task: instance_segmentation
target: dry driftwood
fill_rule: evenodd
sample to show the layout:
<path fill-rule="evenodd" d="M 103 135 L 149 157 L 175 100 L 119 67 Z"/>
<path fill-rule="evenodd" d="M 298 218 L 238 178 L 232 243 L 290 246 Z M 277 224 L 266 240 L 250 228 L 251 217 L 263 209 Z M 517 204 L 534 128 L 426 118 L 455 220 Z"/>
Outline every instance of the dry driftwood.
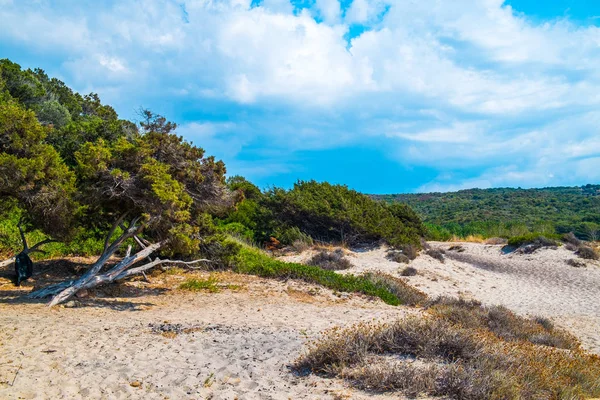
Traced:
<path fill-rule="evenodd" d="M 142 274 L 146 271 L 160 264 L 175 264 L 190 265 L 200 262 L 211 262 L 205 259 L 188 262 L 175 260 L 152 260 L 149 256 L 164 246 L 164 242 L 152 244 L 137 236 L 141 230 L 141 226 L 137 225 L 139 219 L 134 219 L 124 231 L 114 242 L 110 243 L 109 239 L 113 234 L 117 226 L 121 226 L 124 216 L 122 216 L 112 227 L 106 239 L 103 252 L 95 263 L 78 279 L 59 283 L 48 287 L 37 290 L 29 294 L 29 298 L 44 298 L 50 296 L 54 296 L 48 305 L 52 307 L 66 301 L 80 290 L 93 288 L 101 285 L 111 283 L 138 274 Z M 126 254 L 120 262 L 103 274 L 99 273 L 108 260 L 119 248 L 125 240 L 133 237 L 141 248 L 136 254 L 131 254 L 131 246 L 128 247 Z M 150 262 L 134 268 L 129 268 L 147 257 Z"/>

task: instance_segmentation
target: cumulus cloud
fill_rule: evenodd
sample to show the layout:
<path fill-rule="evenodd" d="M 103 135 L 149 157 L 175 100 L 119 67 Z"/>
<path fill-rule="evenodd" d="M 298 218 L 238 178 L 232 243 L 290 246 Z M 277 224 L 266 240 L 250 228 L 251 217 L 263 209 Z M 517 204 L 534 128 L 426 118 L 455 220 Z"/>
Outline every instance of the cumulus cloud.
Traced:
<path fill-rule="evenodd" d="M 427 166 L 444 172 L 420 189 L 460 188 L 472 186 L 576 184 L 599 179 L 600 151 L 597 108 L 600 101 L 600 28 L 578 24 L 565 18 L 536 22 L 499 0 L 353 0 L 343 7 L 338 0 L 317 0 L 308 6 L 286 0 L 196 0 L 178 1 L 128 0 L 83 5 L 75 1 L 18 1 L 0 1 L 0 43 L 8 43 L 32 54 L 58 56 L 63 61 L 49 70 L 81 90 L 96 90 L 108 101 L 129 109 L 148 101 L 183 117 L 182 133 L 210 144 L 231 163 L 249 171 L 269 171 L 258 164 L 285 165 L 278 157 L 252 162 L 246 152 L 262 146 L 263 154 L 381 143 L 381 152 L 407 166 Z"/>

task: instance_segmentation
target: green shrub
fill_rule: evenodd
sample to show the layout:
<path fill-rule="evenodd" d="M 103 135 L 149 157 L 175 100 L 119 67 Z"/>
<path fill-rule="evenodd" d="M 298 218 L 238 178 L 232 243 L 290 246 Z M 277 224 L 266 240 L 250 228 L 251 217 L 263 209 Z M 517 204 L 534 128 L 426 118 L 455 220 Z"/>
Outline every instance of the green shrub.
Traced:
<path fill-rule="evenodd" d="M 311 181 L 306 182 L 300 181 L 290 190 L 275 188 L 267 192 L 261 205 L 268 210 L 274 225 L 281 227 L 294 227 L 313 238 L 329 242 L 341 242 L 353 245 L 372 243 L 383 240 L 393 246 L 398 246 L 409 243 L 419 247 L 420 238 L 424 233 L 424 228 L 418 216 L 407 206 L 403 204 L 388 205 L 374 200 L 345 186 Z M 261 226 L 268 226 L 266 222 Z"/>
<path fill-rule="evenodd" d="M 314 242 L 312 238 L 308 235 L 300 231 L 299 227 L 279 227 L 274 231 L 272 236 L 276 238 L 282 244 L 287 246 L 291 245 L 295 242 L 302 242 L 310 246 L 312 246 Z"/>

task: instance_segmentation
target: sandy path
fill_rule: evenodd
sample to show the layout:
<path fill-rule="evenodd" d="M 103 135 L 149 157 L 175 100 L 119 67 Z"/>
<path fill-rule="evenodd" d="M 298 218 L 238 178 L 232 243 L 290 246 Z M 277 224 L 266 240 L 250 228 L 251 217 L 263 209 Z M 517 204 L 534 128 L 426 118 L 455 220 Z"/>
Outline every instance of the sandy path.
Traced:
<path fill-rule="evenodd" d="M 444 243 L 432 242 L 431 246 L 447 250 L 444 264 L 424 254 L 409 264 L 418 270 L 418 275 L 406 278 L 408 282 L 432 296 L 447 295 L 474 298 L 490 305 L 501 304 L 523 315 L 542 316 L 550 318 L 557 324 L 570 330 L 580 338 L 585 348 L 600 354 L 600 263 L 587 261 L 587 268 L 575 268 L 566 264 L 566 260 L 577 257 L 572 252 L 563 248 L 538 250 L 533 254 L 502 253 L 502 246 L 471 243 Z M 385 247 L 361 252 L 348 252 L 348 257 L 355 267 L 343 272 L 356 274 L 372 270 L 378 270 L 398 276 L 400 271 L 406 266 L 387 260 Z M 289 261 L 303 262 L 315 252 L 311 251 L 302 254 L 285 257 Z M 464 252 L 447 251 L 451 246 L 459 244 L 464 248 Z"/>
<path fill-rule="evenodd" d="M 288 369 L 289 364 L 305 349 L 305 343 L 327 328 L 366 320 L 395 318 L 416 311 L 405 308 L 388 306 L 380 302 L 357 295 L 341 298 L 322 288 L 295 282 L 286 283 L 262 280 L 254 277 L 224 274 L 224 279 L 245 286 L 241 291 L 224 290 L 218 293 L 188 293 L 177 290 L 159 295 L 105 300 L 85 299 L 82 307 L 49 309 L 40 303 L 15 303 L 13 291 L 0 292 L 0 330 L 0 398 L 5 399 L 143 399 L 313 399 L 342 398 L 352 392 L 352 399 L 398 397 L 372 396 L 347 389 L 343 382 L 311 376 L 304 378 L 295 377 Z M 171 338 L 152 332 L 150 324 L 161 325 L 166 321 L 194 330 Z M 13 386 L 9 385 L 22 364 Z"/>

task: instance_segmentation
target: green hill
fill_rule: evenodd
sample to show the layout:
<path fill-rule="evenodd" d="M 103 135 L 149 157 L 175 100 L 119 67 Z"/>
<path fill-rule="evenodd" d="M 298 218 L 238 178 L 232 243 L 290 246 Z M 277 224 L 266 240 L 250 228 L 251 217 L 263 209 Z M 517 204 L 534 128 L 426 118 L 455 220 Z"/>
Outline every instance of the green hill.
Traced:
<path fill-rule="evenodd" d="M 581 238 L 598 240 L 600 233 L 600 185 L 588 185 L 580 187 L 555 187 L 536 189 L 517 189 L 507 188 L 462 190 L 457 192 L 410 194 L 378 195 L 372 197 L 389 202 L 403 202 L 412 207 L 427 224 L 430 238 L 435 239 L 446 239 L 453 235 L 464 237 L 471 235 L 480 235 L 486 237 L 499 236 L 508 237 L 532 232 L 545 234 L 573 232 Z"/>

